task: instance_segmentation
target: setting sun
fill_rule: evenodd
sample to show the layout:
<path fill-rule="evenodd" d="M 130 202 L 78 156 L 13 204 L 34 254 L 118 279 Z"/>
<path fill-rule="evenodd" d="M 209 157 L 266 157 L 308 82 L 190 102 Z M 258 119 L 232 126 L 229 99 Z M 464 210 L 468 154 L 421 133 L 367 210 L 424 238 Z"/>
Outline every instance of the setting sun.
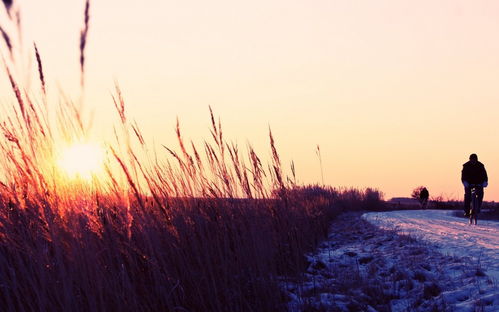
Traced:
<path fill-rule="evenodd" d="M 89 179 L 92 175 L 97 173 L 101 169 L 103 164 L 104 154 L 102 148 L 96 144 L 86 143 L 78 143 L 66 148 L 61 154 L 58 164 L 63 171 L 73 178 L 79 177 L 80 178 Z"/>

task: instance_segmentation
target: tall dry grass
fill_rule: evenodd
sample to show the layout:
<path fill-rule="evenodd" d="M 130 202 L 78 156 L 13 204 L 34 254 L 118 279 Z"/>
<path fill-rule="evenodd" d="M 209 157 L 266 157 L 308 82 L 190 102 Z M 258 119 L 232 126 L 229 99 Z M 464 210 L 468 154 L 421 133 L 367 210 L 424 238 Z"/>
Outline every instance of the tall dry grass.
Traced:
<path fill-rule="evenodd" d="M 128 118 L 123 94 L 117 85 L 113 98 L 119 121 L 115 128 L 115 142 L 106 143 L 110 157 L 106 162 L 105 175 L 93 177 L 91 181 L 69 179 L 56 165 L 60 142 L 78 141 L 88 136 L 89 130 L 80 109 L 81 105 L 64 97 L 51 98 L 43 70 L 41 53 L 35 44 L 33 54 L 38 66 L 39 90 L 29 90 L 16 77 L 14 59 L 4 62 L 13 93 L 11 112 L 1 123 L 0 155 L 2 181 L 0 185 L 0 306 L 5 311 L 284 311 L 286 299 L 279 289 L 279 277 L 285 275 L 299 276 L 307 264 L 303 255 L 314 248 L 327 232 L 329 221 L 349 205 L 381 199 L 376 191 L 341 191 L 316 187 L 296 187 L 296 177 L 290 178 L 285 174 L 272 132 L 268 131 L 271 156 L 268 166 L 250 145 L 244 150 L 225 140 L 221 123 L 210 108 L 211 138 L 199 146 L 183 138 L 179 121 L 176 127 L 177 149 L 164 146 L 164 150 L 156 151 L 148 146 L 139 126 Z M 87 39 L 89 4 L 87 0 L 84 26 L 81 37 L 84 43 Z M 82 44 L 80 63 L 83 82 L 84 48 Z M 6 9 L 12 9 L 5 0 Z"/>

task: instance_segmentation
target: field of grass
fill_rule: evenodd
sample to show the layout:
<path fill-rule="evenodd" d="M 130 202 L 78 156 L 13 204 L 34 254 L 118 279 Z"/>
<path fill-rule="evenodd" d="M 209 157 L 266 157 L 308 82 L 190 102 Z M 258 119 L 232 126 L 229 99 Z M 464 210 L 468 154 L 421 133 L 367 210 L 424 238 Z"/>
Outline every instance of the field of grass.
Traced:
<path fill-rule="evenodd" d="M 150 200 L 144 198 L 144 208 L 131 201 L 127 216 L 125 206 L 118 206 L 111 200 L 101 201 L 85 212 L 70 208 L 63 216 L 55 210 L 69 208 L 35 204 L 23 207 L 2 203 L 0 219 L 2 232 L 0 260 L 0 273 L 2 284 L 0 303 L 5 311 L 40 310 L 66 310 L 77 311 L 102 310 L 146 311 L 157 310 L 222 311 L 274 311 L 283 310 L 286 298 L 281 294 L 277 282 L 278 276 L 299 274 L 306 268 L 305 253 L 312 251 L 326 235 L 330 219 L 341 211 L 338 203 L 347 204 L 341 193 L 330 193 L 338 199 L 322 196 L 301 198 L 296 193 L 285 199 L 233 199 L 211 198 L 172 199 L 167 216 Z M 72 204 L 76 207 L 83 204 L 75 200 Z"/>
<path fill-rule="evenodd" d="M 330 221 L 341 212 L 350 209 L 383 209 L 382 196 L 377 190 L 333 189 L 325 187 L 296 185 L 293 169 L 290 174 L 285 174 L 271 131 L 268 136 L 271 160 L 265 161 L 249 145 L 244 152 L 224 138 L 221 124 L 211 112 L 211 138 L 199 146 L 185 140 L 177 123 L 178 150 L 167 148 L 157 151 L 149 147 L 138 126 L 127 117 L 122 91 L 117 86 L 113 98 L 120 123 L 116 125 L 115 142 L 105 142 L 106 155 L 103 173 L 87 177 L 71 177 L 57 165 L 61 146 L 87 140 L 89 129 L 81 110 L 84 103 L 61 94 L 55 98 L 49 91 L 54 87 L 46 82 L 41 52 L 35 44 L 31 56 L 38 66 L 38 83 L 26 85 L 19 78 L 21 54 L 16 52 L 13 43 L 19 35 L 1 30 L 9 58 L 4 60 L 5 70 L 13 92 L 12 106 L 6 107 L 0 126 L 0 275 L 0 305 L 3 311 L 284 311 L 287 299 L 279 287 L 279 277 L 297 275 L 306 268 L 305 254 L 315 248 L 326 235 Z M 80 41 L 81 85 L 84 92 L 85 49 L 90 15 L 87 1 Z M 20 23 L 20 16 L 13 6 L 4 1 L 13 30 Z"/>

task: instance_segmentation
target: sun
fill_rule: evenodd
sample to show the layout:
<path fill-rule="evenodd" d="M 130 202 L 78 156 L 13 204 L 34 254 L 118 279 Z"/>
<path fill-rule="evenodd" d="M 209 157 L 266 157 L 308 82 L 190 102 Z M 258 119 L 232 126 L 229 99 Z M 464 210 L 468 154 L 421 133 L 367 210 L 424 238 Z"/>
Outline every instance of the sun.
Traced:
<path fill-rule="evenodd" d="M 98 144 L 88 143 L 77 143 L 65 148 L 61 153 L 58 162 L 58 166 L 71 178 L 80 178 L 88 180 L 92 178 L 92 175 L 96 174 L 102 170 L 104 161 L 104 151 Z"/>

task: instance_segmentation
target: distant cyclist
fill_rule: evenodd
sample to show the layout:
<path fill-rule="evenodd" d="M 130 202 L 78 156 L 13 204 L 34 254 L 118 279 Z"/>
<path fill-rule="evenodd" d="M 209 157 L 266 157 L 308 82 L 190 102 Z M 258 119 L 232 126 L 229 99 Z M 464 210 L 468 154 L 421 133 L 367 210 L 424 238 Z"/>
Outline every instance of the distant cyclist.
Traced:
<path fill-rule="evenodd" d="M 463 184 L 465 189 L 464 206 L 464 210 L 465 216 L 470 216 L 471 194 L 471 187 L 473 186 L 477 187 L 477 191 L 478 206 L 481 207 L 482 202 L 484 194 L 483 188 L 488 186 L 488 178 L 486 170 L 483 164 L 479 162 L 476 154 L 471 154 L 469 157 L 469 161 L 464 164 L 462 169 L 461 180 Z"/>

